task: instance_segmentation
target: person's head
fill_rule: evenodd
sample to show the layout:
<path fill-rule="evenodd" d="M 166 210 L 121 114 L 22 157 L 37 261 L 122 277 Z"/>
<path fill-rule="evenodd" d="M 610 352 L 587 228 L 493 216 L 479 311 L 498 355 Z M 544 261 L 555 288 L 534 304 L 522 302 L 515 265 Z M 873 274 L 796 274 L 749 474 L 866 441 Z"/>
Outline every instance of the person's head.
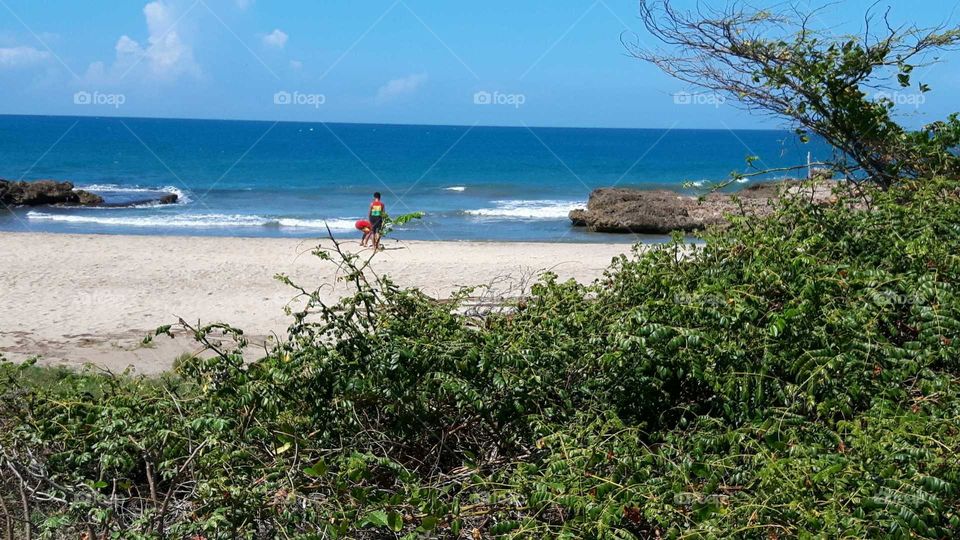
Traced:
<path fill-rule="evenodd" d="M 373 196 L 375 200 L 380 200 L 381 198 L 381 193 L 379 192 L 375 192 Z"/>

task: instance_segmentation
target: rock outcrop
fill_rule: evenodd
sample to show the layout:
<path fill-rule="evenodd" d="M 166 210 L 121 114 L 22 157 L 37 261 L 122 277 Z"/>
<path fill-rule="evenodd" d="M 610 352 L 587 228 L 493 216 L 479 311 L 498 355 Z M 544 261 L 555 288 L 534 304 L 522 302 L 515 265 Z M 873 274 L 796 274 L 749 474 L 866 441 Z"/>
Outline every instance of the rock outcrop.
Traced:
<path fill-rule="evenodd" d="M 725 215 L 736 214 L 742 210 L 753 215 L 766 215 L 772 212 L 772 204 L 782 187 L 789 190 L 806 190 L 815 202 L 825 202 L 832 197 L 833 182 L 822 182 L 812 186 L 803 186 L 796 181 L 759 184 L 748 187 L 735 193 L 741 201 L 737 205 L 728 193 L 713 193 L 702 198 L 665 190 L 645 190 L 614 188 L 603 188 L 592 191 L 587 208 L 570 211 L 569 216 L 574 226 L 581 226 L 595 232 L 665 234 L 675 231 L 692 231 L 726 223 Z"/>
<path fill-rule="evenodd" d="M 167 205 L 179 203 L 179 198 L 177 194 L 173 193 L 155 192 L 145 192 L 143 193 L 138 193 L 131 197 L 125 197 L 120 201 L 109 198 L 100 206 L 115 208 L 135 207 L 151 205 Z"/>
<path fill-rule="evenodd" d="M 29 182 L 0 180 L 0 202 L 8 206 L 70 205 L 89 206 L 95 206 L 103 204 L 103 198 L 95 194 L 81 190 L 76 190 L 71 182 L 60 182 L 52 180 L 40 180 Z"/>
<path fill-rule="evenodd" d="M 9 181 L 0 179 L 0 202 L 7 206 L 26 206 L 59 205 L 119 207 L 139 206 L 153 204 L 165 205 L 179 203 L 179 196 L 175 193 L 168 193 L 161 191 L 152 192 L 148 191 L 134 193 L 134 197 L 112 197 L 106 192 L 109 198 L 105 199 L 98 194 L 76 189 L 71 182 L 50 180 L 24 181 Z"/>
<path fill-rule="evenodd" d="M 176 204 L 179 198 L 177 194 L 172 193 L 161 196 L 157 204 L 163 205 L 172 204 Z"/>

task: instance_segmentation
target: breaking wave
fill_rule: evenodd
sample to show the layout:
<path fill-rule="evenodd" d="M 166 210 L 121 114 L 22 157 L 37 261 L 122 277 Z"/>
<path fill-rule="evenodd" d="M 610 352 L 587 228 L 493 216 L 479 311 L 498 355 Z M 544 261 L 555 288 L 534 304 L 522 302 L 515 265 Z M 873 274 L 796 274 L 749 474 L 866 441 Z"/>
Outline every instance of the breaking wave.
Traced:
<path fill-rule="evenodd" d="M 148 216 L 114 216 L 67 214 L 57 214 L 29 211 L 26 216 L 29 220 L 100 225 L 157 228 L 218 228 L 263 227 L 295 228 L 325 230 L 328 225 L 333 231 L 354 231 L 354 220 L 341 218 L 329 219 L 305 219 L 264 217 L 255 215 L 201 214 L 156 215 Z"/>
<path fill-rule="evenodd" d="M 500 201 L 493 201 L 494 207 L 469 210 L 464 210 L 464 214 L 474 216 L 488 218 L 534 220 L 541 219 L 566 219 L 571 210 L 584 207 L 585 203 L 581 201 L 539 200 L 504 200 Z"/>
<path fill-rule="evenodd" d="M 165 193 L 177 195 L 177 205 L 184 205 L 193 201 L 185 191 L 174 186 L 154 187 L 128 186 L 113 184 L 91 184 L 89 185 L 76 186 L 76 189 L 92 192 L 103 195 L 104 194 L 116 193 L 120 194 L 125 193 Z"/>

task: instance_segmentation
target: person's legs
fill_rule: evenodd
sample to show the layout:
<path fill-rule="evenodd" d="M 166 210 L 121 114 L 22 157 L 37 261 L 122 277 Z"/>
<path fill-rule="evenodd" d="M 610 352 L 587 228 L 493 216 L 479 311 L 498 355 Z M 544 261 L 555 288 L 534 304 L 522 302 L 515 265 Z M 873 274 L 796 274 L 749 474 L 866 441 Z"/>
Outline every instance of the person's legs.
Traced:
<path fill-rule="evenodd" d="M 375 251 L 379 250 L 381 234 L 382 226 L 382 219 L 375 219 L 373 223 L 372 233 L 372 237 L 373 247 Z"/>

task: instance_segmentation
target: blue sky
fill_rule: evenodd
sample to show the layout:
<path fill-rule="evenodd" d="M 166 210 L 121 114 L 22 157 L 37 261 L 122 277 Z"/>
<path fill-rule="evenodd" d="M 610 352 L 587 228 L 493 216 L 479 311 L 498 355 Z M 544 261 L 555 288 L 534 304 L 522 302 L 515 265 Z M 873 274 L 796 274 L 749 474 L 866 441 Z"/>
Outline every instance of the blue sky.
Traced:
<path fill-rule="evenodd" d="M 437 0 L 112 0 L 0 0 L 0 114 L 96 115 L 433 124 L 680 128 L 777 128 L 778 122 L 746 113 L 727 103 L 675 104 L 674 93 L 690 90 L 652 67 L 627 56 L 620 42 L 621 32 L 636 32 L 645 43 L 653 44 L 637 18 L 634 0 L 491 0 L 480 2 Z M 935 89 L 919 103 L 905 103 L 908 124 L 932 121 L 960 108 L 960 56 L 950 54 L 946 63 L 918 71 L 919 78 Z M 890 1 L 893 21 L 927 24 L 958 21 L 957 0 L 898 1 Z M 856 30 L 872 0 L 844 0 L 820 13 L 819 22 L 842 31 Z M 693 5 L 693 0 L 676 0 L 679 5 Z"/>

